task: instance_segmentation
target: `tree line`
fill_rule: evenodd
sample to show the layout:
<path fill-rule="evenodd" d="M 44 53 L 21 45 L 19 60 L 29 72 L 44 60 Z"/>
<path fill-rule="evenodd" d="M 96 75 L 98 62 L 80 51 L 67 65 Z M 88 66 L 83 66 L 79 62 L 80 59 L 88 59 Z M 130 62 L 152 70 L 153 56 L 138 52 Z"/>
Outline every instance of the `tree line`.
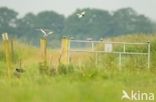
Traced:
<path fill-rule="evenodd" d="M 39 14 L 28 13 L 23 16 L 25 17 L 18 18 L 18 12 L 9 8 L 5 7 L 1 7 L 0 10 L 0 33 L 7 32 L 12 36 L 17 38 L 35 42 L 37 40 L 42 36 L 42 33 L 35 29 L 43 28 L 51 30 L 56 33 L 55 34 L 55 38 L 58 39 L 62 37 L 63 36 L 71 36 L 78 39 L 84 39 L 88 37 L 95 38 L 93 39 L 98 39 L 102 37 L 116 36 L 124 34 L 145 33 L 149 34 L 155 32 L 156 23 L 152 21 L 147 17 L 145 15 L 139 14 L 134 10 L 131 8 L 125 8 L 119 9 L 113 12 L 110 12 L 106 10 L 94 9 L 87 8 L 83 9 L 78 9 L 72 14 L 67 17 L 56 12 L 52 11 L 44 11 L 37 13 Z M 83 12 L 81 11 L 85 11 L 86 13 L 84 17 L 80 18 L 77 17 L 77 13 Z"/>

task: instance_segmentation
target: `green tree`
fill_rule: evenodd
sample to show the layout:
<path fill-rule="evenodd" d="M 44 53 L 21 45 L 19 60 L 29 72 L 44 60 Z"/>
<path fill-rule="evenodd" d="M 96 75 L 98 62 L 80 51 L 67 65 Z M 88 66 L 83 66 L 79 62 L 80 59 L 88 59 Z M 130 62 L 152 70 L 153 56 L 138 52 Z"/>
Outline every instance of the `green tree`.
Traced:
<path fill-rule="evenodd" d="M 116 35 L 123 34 L 139 33 L 151 33 L 152 31 L 152 24 L 150 20 L 146 17 L 142 15 L 140 15 L 135 11 L 131 8 L 124 8 L 120 9 L 114 12 L 113 17 L 113 23 L 111 29 L 112 27 L 112 34 Z"/>
<path fill-rule="evenodd" d="M 90 37 L 99 38 L 100 36 L 104 36 L 108 34 L 110 30 L 109 31 L 109 26 L 112 18 L 108 11 L 105 11 L 97 9 L 79 9 L 71 15 L 66 19 L 65 24 L 64 34 L 71 35 L 77 38 L 81 38 L 85 37 L 83 38 Z M 77 13 L 82 13 L 80 12 L 85 11 L 86 13 L 86 15 L 84 17 L 80 18 L 78 18 Z"/>
<path fill-rule="evenodd" d="M 36 27 L 39 28 L 45 28 L 53 31 L 57 34 L 61 34 L 63 29 L 64 29 L 64 20 L 65 20 L 64 16 L 56 13 L 57 12 L 49 11 L 42 11 L 44 12 L 40 12 L 37 16 L 36 21 Z"/>
<path fill-rule="evenodd" d="M 18 37 L 25 37 L 30 38 L 34 37 L 35 31 L 35 24 L 36 16 L 32 13 L 28 13 L 22 18 L 18 19 L 16 23 L 17 23 L 17 29 Z"/>
<path fill-rule="evenodd" d="M 153 23 L 150 19 L 143 15 L 139 15 L 136 11 L 131 8 L 123 8 L 111 13 L 105 10 L 93 9 L 88 8 L 84 9 L 78 9 L 71 15 L 66 18 L 64 16 L 53 11 L 45 11 L 41 12 L 36 15 L 32 13 L 27 13 L 24 17 L 20 18 L 17 19 L 17 17 L 18 13 L 15 11 L 6 7 L 1 7 L 0 10 L 0 33 L 7 32 L 11 34 L 13 36 L 15 36 L 19 38 L 23 38 L 27 40 L 28 41 L 32 41 L 36 43 L 37 44 L 38 43 L 38 39 L 42 36 L 42 32 L 35 30 L 38 29 L 43 28 L 48 29 L 54 32 L 56 36 L 55 39 L 57 39 L 63 36 L 64 35 L 70 35 L 76 38 L 81 38 L 79 39 L 90 37 L 97 39 L 108 36 L 125 34 L 140 33 L 149 33 L 156 32 L 156 25 L 154 21 Z M 82 10 L 86 12 L 85 16 L 81 18 L 78 17 L 77 14 L 82 12 Z M 49 36 L 50 40 L 53 38 Z"/>
<path fill-rule="evenodd" d="M 33 13 L 29 13 L 27 14 L 22 18 L 17 21 L 18 27 L 18 32 L 21 38 L 27 38 L 25 39 L 31 41 L 35 44 L 38 44 L 38 39 L 42 37 L 43 36 L 41 31 L 39 31 L 40 28 L 52 30 L 55 34 L 57 36 L 62 36 L 59 34 L 61 34 L 64 27 L 64 16 L 62 15 L 60 15 L 52 11 L 45 11 L 41 12 L 39 14 L 35 15 Z"/>
<path fill-rule="evenodd" d="M 48 29 L 54 32 L 54 35 L 48 37 L 49 41 L 52 41 L 48 43 L 51 44 L 49 43 L 53 44 L 49 46 L 53 46 L 53 47 L 59 44 L 57 43 L 59 42 L 58 39 L 62 36 L 62 32 L 64 28 L 64 22 L 65 18 L 64 16 L 57 13 L 53 11 L 45 11 L 38 13 L 36 16 L 35 27 L 38 28 L 43 28 Z M 40 31 L 36 32 L 42 36 L 42 35 Z"/>
<path fill-rule="evenodd" d="M 7 32 L 13 35 L 14 33 L 15 35 L 16 30 L 15 29 L 17 25 L 16 24 L 17 17 L 18 13 L 15 11 L 6 7 L 1 7 L 0 10 L 0 31 L 1 35 L 3 32 Z"/>
<path fill-rule="evenodd" d="M 144 33 L 150 33 L 154 32 L 153 27 L 154 26 L 150 19 L 149 19 L 143 15 L 140 15 L 136 17 L 135 28 L 136 33 L 137 32 Z"/>

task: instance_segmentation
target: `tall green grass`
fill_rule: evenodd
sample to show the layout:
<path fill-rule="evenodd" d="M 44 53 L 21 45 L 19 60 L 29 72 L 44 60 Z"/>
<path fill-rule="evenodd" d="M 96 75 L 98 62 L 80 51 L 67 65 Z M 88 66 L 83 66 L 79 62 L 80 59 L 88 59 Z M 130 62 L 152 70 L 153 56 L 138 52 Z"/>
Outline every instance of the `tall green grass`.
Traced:
<path fill-rule="evenodd" d="M 156 53 L 156 35 L 128 35 L 116 38 L 111 38 L 112 42 L 113 41 L 144 42 L 148 40 L 151 41 L 151 66 L 150 70 L 147 69 L 146 64 L 146 59 L 142 56 L 123 56 L 122 61 L 122 70 L 118 70 L 118 55 L 104 54 L 99 54 L 99 59 L 97 65 L 95 62 L 95 56 L 89 56 L 86 59 L 82 56 L 84 63 L 79 64 L 71 63 L 69 66 L 61 65 L 58 66 L 58 71 L 51 74 L 41 74 L 39 70 L 39 66 L 40 58 L 38 52 L 39 49 L 34 47 L 30 45 L 15 42 L 15 51 L 17 59 L 22 59 L 22 65 L 25 71 L 20 78 L 15 77 L 8 79 L 5 72 L 6 71 L 5 62 L 2 49 L 0 49 L 0 57 L 1 55 L 0 62 L 0 102 L 128 102 L 128 100 L 121 100 L 122 90 L 128 90 L 126 91 L 134 90 L 144 92 L 152 92 L 156 94 L 156 73 L 155 69 Z M 49 65 L 49 71 L 56 66 Z M 55 54 L 54 50 L 49 50 L 49 53 Z M 19 63 L 15 63 L 15 67 L 17 67 Z M 129 48 L 130 51 L 133 48 Z"/>

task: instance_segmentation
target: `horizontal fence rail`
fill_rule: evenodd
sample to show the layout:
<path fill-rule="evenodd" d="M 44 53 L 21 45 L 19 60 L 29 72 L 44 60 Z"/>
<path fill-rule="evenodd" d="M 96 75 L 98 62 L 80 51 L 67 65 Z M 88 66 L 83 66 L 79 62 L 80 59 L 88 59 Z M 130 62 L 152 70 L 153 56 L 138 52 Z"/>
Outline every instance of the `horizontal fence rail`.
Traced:
<path fill-rule="evenodd" d="M 91 41 L 87 40 L 70 40 L 69 51 L 68 49 L 70 57 L 71 55 L 70 51 L 71 52 L 81 52 L 96 53 L 97 56 L 97 53 L 115 54 L 118 54 L 119 56 L 119 67 L 121 70 L 121 63 L 122 65 L 121 58 L 122 60 L 122 55 L 146 55 L 147 57 L 147 67 L 149 70 L 150 66 L 150 42 L 111 42 L 105 41 L 107 42 L 103 41 L 95 41 L 89 40 Z M 143 52 L 139 51 L 127 51 L 126 47 L 127 48 L 128 46 L 132 46 L 130 45 L 141 46 L 143 45 L 147 50 Z M 120 44 L 122 50 L 120 51 L 114 51 L 114 45 L 118 45 Z M 98 44 L 101 44 L 103 48 L 102 50 L 97 50 L 96 48 Z M 78 46 L 74 46 L 76 48 L 73 48 L 73 46 L 74 42 L 75 44 L 79 44 L 80 46 L 80 48 L 76 47 Z M 87 45 L 88 43 L 88 46 L 87 47 L 83 45 Z M 97 63 L 97 59 L 98 59 L 96 56 L 96 61 Z"/>

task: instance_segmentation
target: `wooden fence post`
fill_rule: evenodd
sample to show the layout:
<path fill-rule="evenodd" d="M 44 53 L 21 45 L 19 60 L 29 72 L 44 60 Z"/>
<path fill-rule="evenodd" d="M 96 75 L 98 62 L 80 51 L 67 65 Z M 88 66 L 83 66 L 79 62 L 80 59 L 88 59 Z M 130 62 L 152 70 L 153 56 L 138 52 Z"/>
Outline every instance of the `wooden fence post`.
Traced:
<path fill-rule="evenodd" d="M 47 39 L 43 37 L 43 38 L 40 39 L 40 49 L 41 53 L 40 51 L 41 55 L 41 62 L 39 64 L 39 68 L 41 73 L 44 74 L 48 74 L 48 70 L 47 59 Z"/>
<path fill-rule="evenodd" d="M 40 41 L 40 46 L 41 54 L 41 58 L 45 67 L 47 64 L 47 39 L 45 38 L 41 38 Z"/>
<path fill-rule="evenodd" d="M 70 45 L 70 41 L 67 37 L 63 37 L 61 44 L 61 62 L 60 60 L 61 64 L 63 64 L 65 65 L 69 64 L 69 51 Z"/>
<path fill-rule="evenodd" d="M 8 39 L 8 35 L 9 34 L 5 33 L 3 35 L 2 33 L 3 43 L 3 44 L 5 55 L 7 67 L 7 75 L 10 79 L 13 74 L 13 41 Z"/>

